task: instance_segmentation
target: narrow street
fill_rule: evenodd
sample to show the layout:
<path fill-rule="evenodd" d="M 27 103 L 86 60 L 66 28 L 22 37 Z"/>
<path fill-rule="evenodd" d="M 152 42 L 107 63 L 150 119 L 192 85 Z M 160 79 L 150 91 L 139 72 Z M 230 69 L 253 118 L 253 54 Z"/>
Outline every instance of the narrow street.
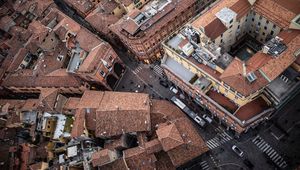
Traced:
<path fill-rule="evenodd" d="M 275 118 L 265 123 L 260 125 L 254 129 L 250 129 L 247 134 L 243 134 L 240 138 L 236 138 L 215 120 L 204 129 L 195 124 L 200 134 L 204 139 L 211 150 L 203 155 L 178 168 L 186 170 L 211 169 L 255 169 L 259 170 L 284 169 L 290 169 L 300 162 L 300 158 L 298 153 L 300 153 L 300 147 L 296 141 L 300 140 L 299 120 L 294 120 L 294 117 L 300 117 L 299 103 L 300 99 L 300 93 L 287 104 L 277 112 Z M 133 56 L 121 44 L 110 43 L 116 52 L 125 64 L 127 69 L 124 75 L 117 85 L 114 90 L 130 92 L 147 93 L 154 99 L 169 99 L 175 95 L 170 89 L 171 83 L 166 80 L 163 74 L 162 69 L 158 63 L 149 65 L 145 65 L 135 60 Z M 277 140 L 272 133 L 272 127 L 274 123 L 279 126 L 285 129 L 285 124 L 292 123 L 287 128 L 288 131 L 281 140 Z M 64 6 L 60 7 L 65 13 L 96 34 L 88 24 L 73 11 Z M 209 113 L 192 103 L 188 106 L 201 116 L 205 114 L 209 115 Z M 242 158 L 231 150 L 232 145 L 237 145 L 246 155 Z M 246 159 L 256 166 L 252 168 L 246 166 L 243 162 Z M 161 85 L 160 81 L 168 82 L 168 88 Z M 285 119 L 282 123 L 280 114 L 285 115 Z M 105 36 L 100 38 L 106 40 Z M 64 5 L 59 2 L 58 5 Z"/>

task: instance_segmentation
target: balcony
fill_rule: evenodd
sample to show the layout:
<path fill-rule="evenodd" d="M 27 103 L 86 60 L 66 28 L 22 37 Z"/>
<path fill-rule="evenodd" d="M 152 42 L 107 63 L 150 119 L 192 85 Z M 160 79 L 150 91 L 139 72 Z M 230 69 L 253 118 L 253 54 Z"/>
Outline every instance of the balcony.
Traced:
<path fill-rule="evenodd" d="M 269 107 L 266 101 L 261 97 L 260 97 L 256 99 L 239 108 L 234 115 L 236 117 L 240 120 L 243 121 L 247 121 L 265 111 L 269 109 Z"/>
<path fill-rule="evenodd" d="M 234 113 L 238 108 L 238 106 L 232 101 L 226 97 L 219 93 L 215 91 L 211 90 L 209 90 L 206 94 L 206 95 L 217 103 L 229 112 L 232 113 Z"/>

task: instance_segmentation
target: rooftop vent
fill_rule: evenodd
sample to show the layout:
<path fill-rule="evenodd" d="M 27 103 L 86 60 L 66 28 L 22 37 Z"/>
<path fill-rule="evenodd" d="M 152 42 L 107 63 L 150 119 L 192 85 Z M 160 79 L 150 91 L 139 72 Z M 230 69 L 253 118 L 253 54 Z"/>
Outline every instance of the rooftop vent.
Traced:
<path fill-rule="evenodd" d="M 287 49 L 287 47 L 282 41 L 282 39 L 277 36 L 276 37 L 271 39 L 271 40 L 267 42 L 263 48 L 263 53 L 269 54 L 270 55 L 274 57 L 276 57 L 281 54 L 281 53 Z"/>
<path fill-rule="evenodd" d="M 247 77 L 247 79 L 250 83 L 254 82 L 257 78 L 257 76 L 253 73 L 255 72 L 251 72 L 249 73 L 248 73 L 246 77 Z"/>

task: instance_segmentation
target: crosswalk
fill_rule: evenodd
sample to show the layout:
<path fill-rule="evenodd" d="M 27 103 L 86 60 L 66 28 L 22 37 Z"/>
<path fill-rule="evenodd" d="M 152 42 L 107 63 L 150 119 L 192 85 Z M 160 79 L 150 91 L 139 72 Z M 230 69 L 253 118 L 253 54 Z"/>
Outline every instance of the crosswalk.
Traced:
<path fill-rule="evenodd" d="M 222 131 L 220 132 L 213 138 L 207 141 L 206 142 L 207 145 L 209 149 L 212 149 L 216 148 L 229 141 L 233 138 L 224 131 Z"/>
<path fill-rule="evenodd" d="M 137 66 L 139 67 L 136 67 L 133 71 L 134 74 L 138 74 L 143 68 L 141 66 Z"/>
<path fill-rule="evenodd" d="M 203 161 L 198 164 L 200 165 L 202 170 L 208 170 L 210 168 L 208 162 L 207 161 Z"/>
<path fill-rule="evenodd" d="M 259 149 L 260 150 L 268 156 L 277 166 L 281 168 L 285 168 L 287 167 L 287 163 L 286 162 L 281 155 L 276 152 L 267 142 L 258 135 L 252 141 Z"/>
<path fill-rule="evenodd" d="M 155 74 L 157 74 L 159 76 L 164 76 L 163 68 L 162 68 L 158 65 L 154 65 L 153 69 Z"/>

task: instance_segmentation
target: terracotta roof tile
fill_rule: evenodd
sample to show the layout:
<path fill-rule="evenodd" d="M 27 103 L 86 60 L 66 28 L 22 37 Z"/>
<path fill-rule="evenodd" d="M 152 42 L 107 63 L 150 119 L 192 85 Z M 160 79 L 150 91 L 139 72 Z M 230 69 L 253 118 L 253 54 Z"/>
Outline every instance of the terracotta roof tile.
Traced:
<path fill-rule="evenodd" d="M 41 103 L 40 106 L 43 111 L 54 111 L 54 105 L 55 105 L 58 94 L 58 90 L 55 88 L 44 88 L 46 89 L 42 89 L 40 95 L 39 99 Z"/>
<path fill-rule="evenodd" d="M 264 86 L 268 84 L 268 81 L 262 76 L 258 70 L 251 70 L 257 77 L 257 78 L 254 82 L 250 83 L 247 79 L 247 78 L 243 76 L 243 65 L 242 61 L 236 58 L 234 58 L 234 59 L 225 70 L 222 74 L 221 76 L 221 80 L 238 92 L 245 96 L 247 96 L 251 94 L 264 87 Z M 250 71 L 250 69 L 247 69 L 246 70 L 247 75 Z M 247 64 L 246 67 L 247 68 Z"/>
<path fill-rule="evenodd" d="M 182 118 L 178 119 L 174 123 L 178 130 L 181 136 L 183 136 L 184 144 L 183 144 L 168 151 L 167 153 L 171 160 L 171 161 L 175 167 L 177 167 L 201 155 L 209 150 L 209 149 L 204 141 L 199 134 L 196 129 L 191 122 L 187 117 Z"/>
<path fill-rule="evenodd" d="M 293 3 L 296 3 L 296 0 L 292 0 L 287 1 L 283 0 L 276 1 L 272 0 L 257 0 L 254 5 L 254 11 L 258 13 L 274 23 L 281 28 L 286 28 L 290 25 L 290 21 L 299 13 L 294 13 L 294 12 L 284 7 L 291 6 L 289 5 L 282 5 L 285 4 L 289 4 L 293 1 Z M 298 10 L 296 11 L 299 11 L 299 7 Z"/>
<path fill-rule="evenodd" d="M 86 118 L 85 116 L 86 120 L 86 128 L 91 131 L 95 131 L 96 129 L 96 109 L 89 109 L 89 113 L 86 113 Z"/>
<path fill-rule="evenodd" d="M 122 158 L 120 158 L 108 164 L 101 166 L 101 170 L 127 170 L 128 168 L 126 164 L 124 159 Z"/>
<path fill-rule="evenodd" d="M 157 160 L 154 154 L 147 154 L 144 148 L 136 147 L 135 148 L 131 148 L 124 151 L 123 152 L 123 156 L 127 165 L 129 169 L 133 169 L 148 170 L 154 170 L 156 166 L 155 163 Z"/>
<path fill-rule="evenodd" d="M 122 134 L 120 138 L 109 141 L 109 143 L 105 143 L 104 146 L 105 149 L 116 150 L 114 149 L 118 150 L 122 150 L 129 147 L 128 146 L 128 145 L 126 141 L 127 139 L 127 134 Z"/>
<path fill-rule="evenodd" d="M 242 121 L 246 121 L 259 114 L 265 110 L 269 108 L 269 107 L 265 100 L 261 97 L 258 98 L 246 104 L 239 108 L 235 114 L 236 117 Z"/>
<path fill-rule="evenodd" d="M 73 20 L 67 17 L 64 17 L 53 29 L 53 30 L 58 36 L 60 40 L 65 40 L 66 36 L 67 33 L 70 32 L 74 34 L 77 34 L 81 29 L 80 25 Z M 54 11 L 53 13 L 55 13 Z"/>
<path fill-rule="evenodd" d="M 79 105 L 78 103 L 78 108 L 98 108 L 100 104 L 100 102 L 101 102 L 104 95 L 104 92 L 96 91 L 85 91 L 83 95 L 80 100 Z"/>
<path fill-rule="evenodd" d="M 80 30 L 76 36 L 76 39 L 80 45 L 81 48 L 86 51 L 89 52 L 95 47 L 99 45 L 99 44 L 103 42 L 103 41 L 99 39 L 93 34 L 87 30 L 85 29 L 80 29 Z"/>
<path fill-rule="evenodd" d="M 154 140 L 149 141 L 145 143 L 145 147 L 147 154 L 157 153 L 158 152 L 162 151 L 163 147 L 162 149 L 162 145 L 161 143 L 158 139 L 154 139 Z"/>
<path fill-rule="evenodd" d="M 276 78 L 294 62 L 297 58 L 294 54 L 296 51 L 300 49 L 300 31 L 294 30 L 288 30 L 280 32 L 278 36 L 282 38 L 284 43 L 287 45 L 287 49 L 277 57 L 270 60 L 264 65 L 262 66 L 260 70 L 264 72 L 264 73 L 270 80 L 274 80 Z"/>
<path fill-rule="evenodd" d="M 102 42 L 104 43 L 101 43 L 94 48 L 92 49 L 83 62 L 80 66 L 78 70 L 80 72 L 89 72 L 95 69 L 95 67 L 97 67 L 101 61 L 101 59 L 104 59 L 105 55 L 107 55 L 112 49 L 112 48 L 109 44 Z"/>
<path fill-rule="evenodd" d="M 110 13 L 113 12 L 108 9 L 101 7 L 103 6 L 98 6 L 95 10 L 88 15 L 85 19 L 88 22 L 98 31 L 104 34 L 108 34 L 109 32 L 109 31 L 108 27 L 113 24 L 117 22 L 119 19 L 118 17 Z M 109 1 L 112 2 L 116 2 L 114 1 Z"/>
<path fill-rule="evenodd" d="M 22 111 L 32 111 L 36 110 L 39 104 L 39 101 L 41 100 L 37 99 L 27 99 L 25 102 L 25 103 L 21 109 L 19 110 Z"/>
<path fill-rule="evenodd" d="M 249 0 L 240 0 L 238 1 L 234 4 L 232 5 L 230 9 L 237 13 L 237 18 L 236 16 L 237 20 L 238 20 L 244 16 L 250 11 L 251 5 L 248 1 Z"/>
<path fill-rule="evenodd" d="M 77 109 L 75 113 L 75 120 L 74 120 L 72 129 L 71 134 L 72 137 L 77 137 L 81 136 L 84 132 L 85 118 L 85 113 L 86 115 L 85 109 Z"/>
<path fill-rule="evenodd" d="M 105 92 L 101 103 L 97 111 L 96 116 L 96 137 L 109 137 L 119 135 L 125 133 L 132 132 L 149 131 L 151 126 L 150 121 L 150 109 L 149 98 L 147 94 L 133 93 Z M 134 122 L 131 120 L 135 120 Z"/>
<path fill-rule="evenodd" d="M 217 18 L 214 19 L 214 20 L 204 27 L 204 29 L 206 36 L 210 38 L 212 40 L 214 40 L 227 30 L 227 29 L 223 23 Z"/>
<path fill-rule="evenodd" d="M 196 28 L 200 28 L 202 26 L 204 28 L 218 17 L 215 16 L 216 12 L 217 13 L 222 9 L 225 7 L 231 8 L 234 5 L 238 3 L 240 2 L 238 1 L 248 1 L 246 0 L 221 0 L 210 9 L 200 16 L 195 20 L 192 23 L 192 25 Z M 246 4 L 243 2 L 239 3 L 242 4 Z M 244 11 L 240 11 L 238 12 L 242 12 Z M 233 8 L 236 9 L 236 7 Z M 239 14 L 238 15 L 239 17 Z"/>
<path fill-rule="evenodd" d="M 116 159 L 116 155 L 113 156 L 113 151 L 112 151 L 108 149 L 103 149 L 97 152 L 94 152 L 92 155 L 92 163 L 93 167 L 100 166 L 102 166 L 109 163 L 113 161 L 113 159 Z"/>
<path fill-rule="evenodd" d="M 19 66 L 22 62 L 27 54 L 28 54 L 28 50 L 24 48 L 20 48 L 17 53 L 14 57 L 12 62 L 9 67 L 7 71 L 13 71 L 17 70 Z"/>
<path fill-rule="evenodd" d="M 86 15 L 94 8 L 94 4 L 89 0 L 65 0 L 66 3 L 72 7 L 85 16 Z"/>
<path fill-rule="evenodd" d="M 67 99 L 66 103 L 65 103 L 63 108 L 69 110 L 71 110 L 76 109 L 80 101 L 80 98 L 75 97 L 71 97 Z"/>
<path fill-rule="evenodd" d="M 158 138 L 162 145 L 164 151 L 168 151 L 177 147 L 183 144 L 184 142 L 181 135 L 180 134 L 178 130 L 174 124 L 170 124 L 170 125 L 165 126 L 157 129 L 156 131 Z"/>
<path fill-rule="evenodd" d="M 134 2 L 131 0 L 120 0 L 121 4 L 125 4 L 123 5 L 128 6 Z"/>

